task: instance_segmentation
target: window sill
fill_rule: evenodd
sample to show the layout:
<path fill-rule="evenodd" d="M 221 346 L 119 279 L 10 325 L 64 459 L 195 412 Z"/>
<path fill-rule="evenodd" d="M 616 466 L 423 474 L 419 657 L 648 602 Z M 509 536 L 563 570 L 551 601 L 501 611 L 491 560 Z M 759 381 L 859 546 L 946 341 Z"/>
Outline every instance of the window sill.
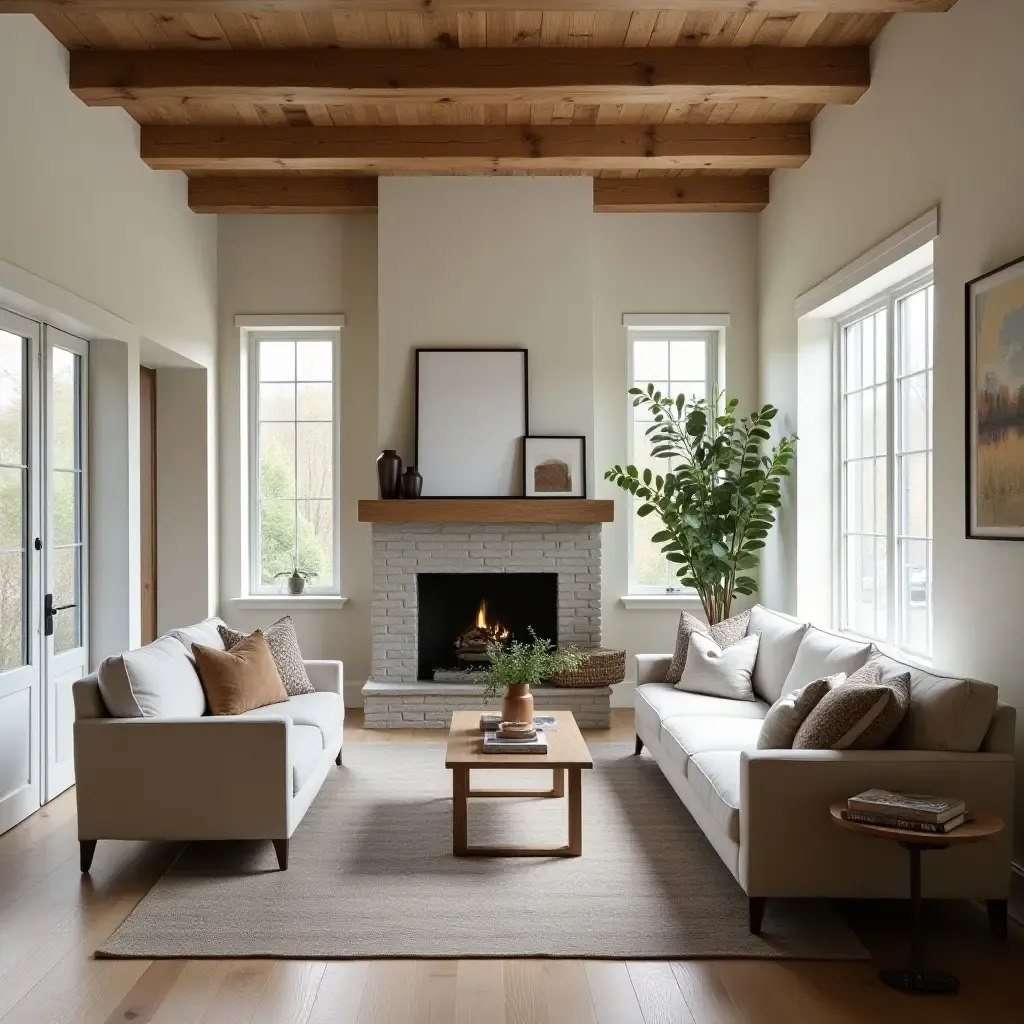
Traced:
<path fill-rule="evenodd" d="M 278 609 L 296 611 L 340 610 L 346 603 L 348 599 L 342 596 L 322 595 L 260 595 L 232 599 L 231 604 L 236 608 L 242 610 L 274 610 Z"/>
<path fill-rule="evenodd" d="M 619 598 L 626 610 L 635 611 L 649 611 L 688 610 L 702 607 L 700 600 L 695 594 L 646 594 L 642 595 L 626 595 Z"/>

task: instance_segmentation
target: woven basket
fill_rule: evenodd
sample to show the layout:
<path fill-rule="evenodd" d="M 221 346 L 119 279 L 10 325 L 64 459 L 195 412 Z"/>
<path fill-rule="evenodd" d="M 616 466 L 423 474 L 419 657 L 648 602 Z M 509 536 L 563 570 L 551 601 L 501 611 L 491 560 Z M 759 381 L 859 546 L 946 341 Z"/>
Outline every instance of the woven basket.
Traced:
<path fill-rule="evenodd" d="M 625 679 L 625 650 L 597 648 L 583 651 L 585 660 L 582 666 L 577 670 L 554 677 L 549 681 L 555 686 L 561 687 L 598 688 L 621 682 Z"/>

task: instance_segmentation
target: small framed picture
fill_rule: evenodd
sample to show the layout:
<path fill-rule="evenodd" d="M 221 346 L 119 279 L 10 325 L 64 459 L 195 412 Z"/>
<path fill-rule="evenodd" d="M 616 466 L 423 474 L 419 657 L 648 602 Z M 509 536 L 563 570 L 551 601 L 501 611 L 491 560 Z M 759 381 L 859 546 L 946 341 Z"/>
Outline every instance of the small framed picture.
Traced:
<path fill-rule="evenodd" d="M 523 493 L 526 497 L 545 498 L 586 498 L 586 441 L 584 436 L 527 436 L 523 439 L 524 451 L 524 470 Z"/>

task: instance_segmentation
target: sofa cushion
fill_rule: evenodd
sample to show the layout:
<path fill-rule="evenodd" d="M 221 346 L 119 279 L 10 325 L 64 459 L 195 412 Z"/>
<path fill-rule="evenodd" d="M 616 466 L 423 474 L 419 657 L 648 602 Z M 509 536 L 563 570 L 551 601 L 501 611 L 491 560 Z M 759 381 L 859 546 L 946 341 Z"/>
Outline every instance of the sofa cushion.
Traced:
<path fill-rule="evenodd" d="M 880 749 L 896 729 L 906 712 L 909 701 L 909 674 L 891 676 L 887 683 L 881 683 L 881 673 L 878 665 L 868 663 L 846 680 L 841 678 L 818 703 L 799 728 L 792 744 L 794 749 L 837 750 L 857 750 Z"/>
<path fill-rule="evenodd" d="M 195 662 L 191 644 L 198 643 L 215 650 L 224 650 L 225 646 L 221 638 L 218 627 L 225 625 L 221 618 L 214 616 L 192 625 L 171 630 L 166 635 L 174 638 L 182 644 L 190 661 Z"/>
<path fill-rule="evenodd" d="M 769 706 L 761 701 L 737 701 L 681 691 L 666 683 L 649 683 L 636 687 L 634 700 L 635 714 L 638 729 L 642 728 L 646 733 L 660 738 L 662 722 L 666 719 L 685 715 L 730 717 L 762 720 Z"/>
<path fill-rule="evenodd" d="M 889 657 L 874 649 L 869 662 L 879 666 L 883 683 L 903 673 L 909 673 L 910 700 L 906 715 L 888 745 L 903 749 L 974 752 L 981 748 L 998 702 L 998 688 L 992 684 L 968 679 L 939 676 Z"/>
<path fill-rule="evenodd" d="M 244 712 L 241 717 L 259 719 L 273 719 L 288 718 L 297 726 L 314 726 L 322 735 L 322 749 L 328 748 L 340 737 L 344 719 L 344 703 L 337 693 L 317 693 L 295 696 L 283 702 L 264 706 Z"/>
<path fill-rule="evenodd" d="M 865 664 L 871 652 L 871 645 L 857 642 L 817 628 L 812 625 L 808 627 L 801 640 L 793 665 L 786 678 L 780 695 L 788 693 L 803 686 L 812 681 L 841 673 L 851 676 Z"/>
<path fill-rule="evenodd" d="M 814 681 L 779 698 L 771 707 L 762 723 L 757 742 L 757 749 L 788 749 L 792 747 L 799 728 L 821 700 L 829 691 L 832 685 L 843 677 L 837 676 Z"/>
<path fill-rule="evenodd" d="M 755 605 L 751 610 L 746 633 L 760 635 L 759 649 L 752 676 L 754 693 L 771 704 L 779 699 L 787 676 L 794 663 L 801 641 L 809 625 L 759 605 Z"/>
<path fill-rule="evenodd" d="M 293 621 L 291 615 L 286 615 L 261 632 L 264 633 L 284 687 L 289 696 L 312 693 L 315 689 L 310 682 L 304 665 Z M 246 638 L 246 634 L 222 624 L 218 629 L 224 643 L 229 650 Z"/>
<path fill-rule="evenodd" d="M 674 653 L 665 677 L 666 682 L 675 683 L 679 682 L 686 662 L 690 635 L 695 632 L 711 636 L 720 647 L 725 648 L 743 638 L 745 634 L 750 612 L 745 612 L 710 626 L 696 616 L 684 611 L 680 616 Z"/>
<path fill-rule="evenodd" d="M 704 716 L 683 716 L 666 720 L 662 724 L 661 742 L 669 759 L 685 776 L 689 759 L 699 753 L 722 751 L 755 750 L 762 723 L 756 719 Z"/>
<path fill-rule="evenodd" d="M 198 671 L 212 716 L 235 715 L 262 706 L 284 702 L 288 699 L 265 637 L 261 631 L 257 631 L 227 651 L 215 650 L 197 643 L 192 645 Z"/>
<path fill-rule="evenodd" d="M 300 791 L 325 755 L 320 730 L 313 726 L 296 726 L 290 730 L 289 741 L 289 758 L 292 770 L 293 795 Z"/>
<path fill-rule="evenodd" d="M 181 643 L 168 635 L 144 647 L 105 659 L 98 669 L 99 688 L 110 716 L 118 718 L 153 717 L 198 717 L 203 715 L 206 705 L 204 692 L 195 668 L 188 658 Z"/>
<path fill-rule="evenodd" d="M 727 699 L 750 701 L 754 700 L 751 677 L 757 654 L 759 639 L 757 635 L 744 636 L 734 643 L 721 647 L 712 637 L 696 632 L 690 636 L 688 656 L 680 681 L 675 684 L 676 688 L 688 692 L 700 693 Z"/>
<path fill-rule="evenodd" d="M 710 751 L 696 754 L 688 760 L 687 779 L 697 796 L 725 835 L 735 843 L 740 842 L 740 767 L 741 751 Z"/>

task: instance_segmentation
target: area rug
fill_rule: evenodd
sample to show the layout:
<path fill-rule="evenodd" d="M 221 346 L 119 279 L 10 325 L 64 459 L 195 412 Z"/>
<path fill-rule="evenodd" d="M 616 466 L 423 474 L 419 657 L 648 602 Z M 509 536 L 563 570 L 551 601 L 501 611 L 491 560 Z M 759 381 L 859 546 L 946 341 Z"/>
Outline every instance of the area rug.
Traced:
<path fill-rule="evenodd" d="M 441 744 L 363 744 L 345 746 L 344 767 L 333 770 L 291 841 L 289 870 L 279 872 L 271 842 L 191 843 L 97 954 L 106 957 L 442 958 L 529 957 L 672 959 L 715 957 L 865 959 L 868 952 L 828 902 L 768 900 L 761 937 L 748 933 L 746 897 L 647 754 L 634 758 L 630 744 L 593 744 L 594 770 L 583 772 L 583 856 L 579 858 L 455 858 L 451 851 L 451 781 Z M 554 845 L 567 841 L 565 799 L 471 799 L 468 828 L 471 843 Z M 551 784 L 546 772 L 473 774 L 473 786 L 520 788 Z"/>

